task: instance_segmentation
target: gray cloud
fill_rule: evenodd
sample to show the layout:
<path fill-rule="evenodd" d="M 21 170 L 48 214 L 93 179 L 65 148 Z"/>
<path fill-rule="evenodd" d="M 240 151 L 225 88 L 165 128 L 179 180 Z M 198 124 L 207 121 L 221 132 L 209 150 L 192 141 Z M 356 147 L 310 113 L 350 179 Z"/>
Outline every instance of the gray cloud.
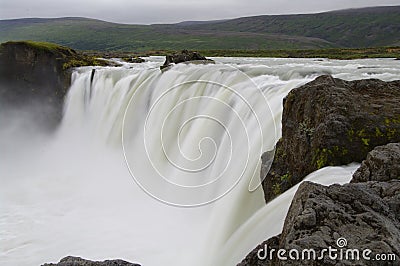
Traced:
<path fill-rule="evenodd" d="M 85 1 L 79 0 L 60 1 L 48 0 L 0 0 L 0 19 L 4 19 L 28 17 L 56 17 L 75 16 L 96 18 L 108 21 L 124 23 L 138 23 L 142 24 L 159 23 L 170 23 L 191 20 L 204 20 L 221 19 L 264 14 L 280 14 L 309 13 L 340 9 L 370 6 L 395 5 L 400 5 L 399 0 L 355 0 L 351 1 L 347 0 L 303 0 L 299 1 L 289 0 L 254 0 L 250 1 L 234 0 L 149 0 L 145 1 L 141 0 L 89 0 Z"/>

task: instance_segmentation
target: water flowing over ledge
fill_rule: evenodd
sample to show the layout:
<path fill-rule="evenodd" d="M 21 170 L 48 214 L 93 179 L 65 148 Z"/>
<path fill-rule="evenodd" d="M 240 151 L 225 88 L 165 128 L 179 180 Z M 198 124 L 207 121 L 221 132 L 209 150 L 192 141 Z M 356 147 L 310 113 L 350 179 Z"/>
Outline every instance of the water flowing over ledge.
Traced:
<path fill-rule="evenodd" d="M 68 254 L 99 260 L 111 257 L 117 257 L 147 265 L 173 264 L 178 265 L 232 265 L 240 260 L 258 243 L 279 231 L 291 197 L 289 191 L 265 207 L 261 188 L 249 193 L 249 187 L 258 187 L 250 181 L 258 177 L 260 156 L 263 151 L 272 148 L 279 137 L 283 98 L 290 90 L 311 80 L 320 74 L 329 73 L 341 78 L 354 79 L 377 77 L 386 80 L 398 79 L 400 71 L 390 60 L 344 61 L 324 61 L 277 59 L 216 59 L 220 64 L 206 66 L 194 65 L 176 66 L 162 74 L 157 68 L 157 57 L 152 62 L 130 68 L 98 68 L 91 81 L 91 68 L 80 68 L 72 75 L 73 82 L 66 101 L 62 124 L 57 134 L 38 143 L 23 142 L 23 132 L 18 146 L 11 149 L 6 142 L 18 137 L 6 132 L 2 134 L 2 144 L 12 154 L 0 163 L 3 170 L 0 198 L 1 252 L 0 263 L 8 265 L 29 265 L 58 260 Z M 334 181 L 324 178 L 333 172 L 347 182 L 355 166 L 328 169 L 315 173 L 315 180 Z M 257 229 L 261 223 L 272 223 L 268 232 Z M 122 136 L 124 136 L 125 158 L 122 152 Z M 176 205 L 199 207 L 195 208 L 180 208 Z M 272 203 L 283 208 L 272 207 Z"/>

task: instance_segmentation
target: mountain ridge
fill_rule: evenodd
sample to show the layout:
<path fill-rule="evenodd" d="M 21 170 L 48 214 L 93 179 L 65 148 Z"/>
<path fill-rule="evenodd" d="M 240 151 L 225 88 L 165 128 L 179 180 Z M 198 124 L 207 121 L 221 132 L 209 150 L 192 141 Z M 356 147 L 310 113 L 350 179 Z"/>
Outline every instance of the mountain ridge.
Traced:
<path fill-rule="evenodd" d="M 400 6 L 384 6 L 339 10 L 310 14 L 268 15 L 262 15 L 223 20 L 205 21 L 187 21 L 171 24 L 154 24 L 150 25 L 130 24 L 122 24 L 90 18 L 74 17 L 52 18 L 31 18 L 0 20 L 0 43 L 12 40 L 28 40 L 53 42 L 80 50 L 127 51 L 169 50 L 190 49 L 202 50 L 213 49 L 242 49 L 246 50 L 279 49 L 296 49 L 345 48 L 358 48 L 382 46 L 394 46 L 400 44 Z"/>

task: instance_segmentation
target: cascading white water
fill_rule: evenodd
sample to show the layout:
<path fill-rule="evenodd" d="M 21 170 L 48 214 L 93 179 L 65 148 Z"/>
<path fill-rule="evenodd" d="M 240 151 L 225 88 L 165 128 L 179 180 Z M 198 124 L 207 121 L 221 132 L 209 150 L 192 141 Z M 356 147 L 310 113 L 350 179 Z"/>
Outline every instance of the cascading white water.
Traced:
<path fill-rule="evenodd" d="M 309 81 L 321 74 L 328 73 L 347 80 L 373 77 L 389 80 L 400 79 L 400 67 L 392 60 L 358 60 L 350 61 L 287 59 L 216 58 L 216 65 L 178 65 L 162 73 L 157 67 L 163 58 L 150 58 L 149 62 L 140 65 L 130 64 L 120 68 L 97 68 L 91 82 L 91 68 L 79 68 L 73 74 L 73 82 L 66 101 L 64 118 L 58 132 L 51 136 L 29 133 L 42 137 L 27 139 L 20 123 L 13 127 L 20 118 L 7 119 L 7 130 L 2 129 L 0 145 L 7 154 L 0 162 L 1 173 L 0 204 L 0 265 L 33 265 L 57 260 L 67 255 L 77 255 L 92 259 L 120 258 L 140 262 L 143 266 L 171 265 L 235 265 L 257 244 L 280 231 L 295 188 L 265 206 L 259 183 L 259 159 L 262 152 L 271 149 L 279 137 L 283 97 L 293 88 Z M 308 178 L 325 184 L 348 181 L 356 166 L 324 168 Z"/>

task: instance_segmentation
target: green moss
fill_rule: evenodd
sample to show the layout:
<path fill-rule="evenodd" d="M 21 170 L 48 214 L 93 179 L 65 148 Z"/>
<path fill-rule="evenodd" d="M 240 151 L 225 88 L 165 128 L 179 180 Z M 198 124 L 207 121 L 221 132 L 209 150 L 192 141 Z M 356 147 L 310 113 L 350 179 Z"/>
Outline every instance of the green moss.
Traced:
<path fill-rule="evenodd" d="M 8 42 L 1 45 L 2 48 L 5 45 L 19 45 L 24 46 L 30 48 L 38 53 L 49 53 L 53 54 L 62 65 L 62 69 L 65 70 L 69 68 L 75 67 L 86 66 L 103 66 L 107 65 L 107 62 L 97 59 L 93 56 L 84 55 L 76 52 L 72 49 L 67 47 L 52 43 L 45 42 L 27 41 L 14 41 Z"/>
<path fill-rule="evenodd" d="M 273 156 L 277 159 L 284 160 L 284 159 L 287 155 L 281 144 L 282 143 L 282 139 L 281 138 L 276 146 L 275 156 Z"/>
<path fill-rule="evenodd" d="M 400 116 L 399 114 L 398 118 L 393 118 L 391 119 L 386 117 L 385 120 L 385 125 L 389 127 L 391 125 L 396 125 L 400 124 Z"/>
<path fill-rule="evenodd" d="M 305 119 L 305 120 L 300 123 L 299 122 L 299 127 L 298 127 L 300 132 L 305 135 L 309 137 L 312 137 L 315 131 L 315 128 L 309 126 L 311 122 L 310 121 L 309 119 Z"/>
<path fill-rule="evenodd" d="M 47 52 L 54 53 L 58 52 L 64 55 L 68 55 L 75 54 L 76 52 L 70 48 L 56 44 L 47 42 L 41 42 L 26 40 L 28 41 L 17 41 L 7 42 L 6 44 L 26 45 L 28 47 L 34 48 L 35 50 Z"/>
<path fill-rule="evenodd" d="M 75 67 L 88 66 L 103 66 L 107 64 L 104 61 L 89 57 L 75 57 L 77 58 L 72 58 L 65 62 L 62 67 L 63 69 L 64 70 Z"/>
<path fill-rule="evenodd" d="M 376 127 L 375 130 L 375 135 L 377 138 L 381 137 L 385 136 L 384 135 L 378 127 Z"/>
<path fill-rule="evenodd" d="M 370 139 L 366 138 L 361 138 L 362 141 L 365 146 L 369 146 Z"/>
<path fill-rule="evenodd" d="M 394 139 L 395 137 L 395 135 L 396 137 L 398 133 L 396 128 L 388 128 L 387 131 L 387 138 L 390 139 Z"/>
<path fill-rule="evenodd" d="M 286 175 L 281 176 L 280 180 L 283 181 L 290 182 L 291 178 L 291 174 L 289 173 L 284 174 Z"/>
<path fill-rule="evenodd" d="M 328 149 L 325 148 L 317 152 L 317 154 L 314 160 L 316 163 L 317 170 L 318 169 L 320 169 L 327 165 L 328 159 L 328 153 L 329 153 Z"/>
<path fill-rule="evenodd" d="M 386 129 L 386 137 L 390 140 L 394 139 L 399 133 L 397 128 L 400 124 L 400 115 L 396 118 L 390 118 L 386 117 L 384 121 L 385 124 L 387 128 Z M 383 136 L 383 133 L 382 134 Z"/>
<path fill-rule="evenodd" d="M 366 135 L 365 129 L 362 129 L 357 132 L 357 136 L 360 138 L 367 136 Z"/>
<path fill-rule="evenodd" d="M 281 185 L 277 183 L 278 184 L 274 184 L 272 188 L 273 192 L 275 196 L 280 195 L 282 191 L 281 190 Z"/>
<path fill-rule="evenodd" d="M 341 157 L 345 156 L 350 152 L 344 147 L 335 146 L 331 148 L 328 148 L 318 149 L 313 157 L 313 162 L 317 169 L 320 169 L 324 167 L 329 165 L 333 165 L 332 161 L 334 157 L 336 162 Z"/>
<path fill-rule="evenodd" d="M 30 46 L 34 47 L 38 49 L 51 50 L 63 50 L 70 51 L 70 49 L 66 47 L 58 45 L 53 43 L 43 42 L 26 41 L 24 42 Z"/>
<path fill-rule="evenodd" d="M 348 132 L 347 134 L 350 141 L 352 142 L 354 137 L 355 133 L 352 127 Z"/>

